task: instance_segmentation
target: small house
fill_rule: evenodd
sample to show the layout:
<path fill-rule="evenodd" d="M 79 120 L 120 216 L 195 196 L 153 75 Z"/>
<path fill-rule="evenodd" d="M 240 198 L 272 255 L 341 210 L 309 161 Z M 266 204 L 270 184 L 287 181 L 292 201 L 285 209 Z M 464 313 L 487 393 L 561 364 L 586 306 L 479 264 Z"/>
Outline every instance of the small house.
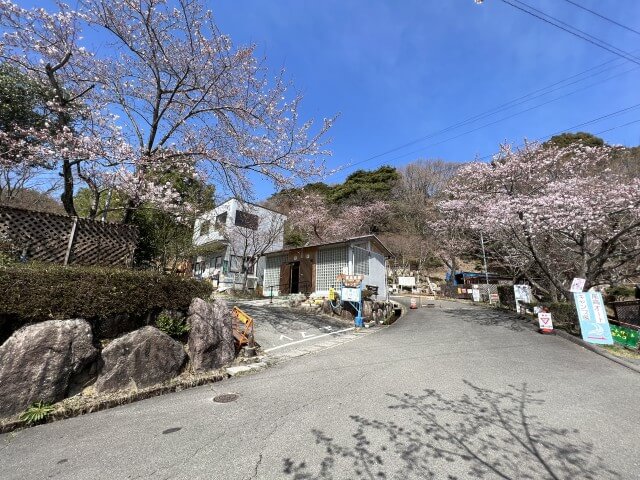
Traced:
<path fill-rule="evenodd" d="M 234 198 L 231 198 L 212 210 L 203 214 L 195 221 L 193 239 L 193 243 L 198 253 L 194 263 L 193 271 L 194 277 L 209 279 L 218 290 L 247 288 L 254 289 L 258 284 L 258 280 L 264 269 L 264 254 L 283 248 L 285 215 L 271 209 Z"/>
<path fill-rule="evenodd" d="M 279 250 L 267 253 L 263 281 L 263 296 L 275 296 L 296 293 L 314 294 L 318 296 L 327 296 L 330 288 L 338 289 L 340 285 L 337 279 L 339 274 L 360 275 L 364 277 L 363 285 L 377 288 L 377 298 L 387 298 L 386 277 L 386 261 L 392 254 L 375 235 L 366 235 L 342 240 Z"/>

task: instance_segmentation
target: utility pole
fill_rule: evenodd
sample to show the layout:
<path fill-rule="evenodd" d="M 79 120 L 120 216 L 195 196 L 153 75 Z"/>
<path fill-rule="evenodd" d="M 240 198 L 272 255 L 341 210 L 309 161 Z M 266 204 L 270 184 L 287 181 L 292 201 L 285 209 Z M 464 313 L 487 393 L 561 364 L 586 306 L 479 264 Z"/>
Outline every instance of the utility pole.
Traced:
<path fill-rule="evenodd" d="M 489 299 L 489 304 L 491 304 L 492 303 L 491 298 L 491 293 L 489 285 L 488 273 L 487 268 L 487 264 L 483 235 L 481 231 L 481 243 L 483 258 L 484 269 L 486 285 L 487 285 L 487 291 Z"/>

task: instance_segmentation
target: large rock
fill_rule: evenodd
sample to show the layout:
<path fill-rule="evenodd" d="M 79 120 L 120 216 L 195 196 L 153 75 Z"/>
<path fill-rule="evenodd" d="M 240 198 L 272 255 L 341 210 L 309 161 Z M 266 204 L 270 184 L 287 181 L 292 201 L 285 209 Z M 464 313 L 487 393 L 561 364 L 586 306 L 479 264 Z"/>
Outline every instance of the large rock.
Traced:
<path fill-rule="evenodd" d="M 362 315 L 364 318 L 369 319 L 369 320 L 373 318 L 374 305 L 373 301 L 369 300 L 364 300 L 363 303 L 362 301 L 363 305 Z"/>
<path fill-rule="evenodd" d="M 147 326 L 118 338 L 109 343 L 102 351 L 103 366 L 96 381 L 95 387 L 97 392 L 110 392 L 123 389 L 136 388 L 140 389 L 164 382 L 179 375 L 186 359 L 186 354 L 182 345 L 163 332 L 152 326 Z"/>
<path fill-rule="evenodd" d="M 219 368 L 233 361 L 235 354 L 234 337 L 233 337 L 231 312 L 226 302 L 222 300 L 216 300 L 210 303 L 198 298 L 194 298 L 190 306 L 187 321 L 190 328 L 188 343 L 189 351 L 192 367 L 196 373 Z"/>
<path fill-rule="evenodd" d="M 89 367 L 99 352 L 93 345 L 93 339 L 90 324 L 80 318 L 72 320 L 54 320 L 26 326 L 17 331 L 0 346 L 0 417 L 9 417 L 24 410 L 32 403 L 42 401 L 48 403 L 56 402 L 65 398 L 76 377 Z"/>

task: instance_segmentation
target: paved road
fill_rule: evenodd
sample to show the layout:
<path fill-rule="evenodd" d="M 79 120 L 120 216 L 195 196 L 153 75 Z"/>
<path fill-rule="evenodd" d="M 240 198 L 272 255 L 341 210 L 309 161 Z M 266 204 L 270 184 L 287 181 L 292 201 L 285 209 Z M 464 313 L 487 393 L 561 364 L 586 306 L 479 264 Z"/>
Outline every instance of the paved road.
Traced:
<path fill-rule="evenodd" d="M 539 335 L 514 318 L 477 307 L 445 302 L 432 309 L 413 310 L 393 326 L 344 344 L 285 362 L 259 373 L 169 395 L 0 437 L 0 478 L 92 478 L 321 479 L 464 479 L 468 478 L 555 479 L 639 479 L 640 375 L 561 338 Z M 240 394 L 235 403 L 214 403 L 211 398 L 225 391 Z"/>

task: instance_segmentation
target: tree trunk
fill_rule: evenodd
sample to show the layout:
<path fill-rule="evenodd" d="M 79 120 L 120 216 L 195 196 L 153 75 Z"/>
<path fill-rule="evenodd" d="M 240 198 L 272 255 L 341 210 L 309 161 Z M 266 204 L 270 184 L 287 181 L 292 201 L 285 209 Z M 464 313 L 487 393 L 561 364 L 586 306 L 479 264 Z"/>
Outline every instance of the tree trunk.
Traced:
<path fill-rule="evenodd" d="M 74 204 L 74 183 L 72 167 L 68 160 L 63 160 L 63 171 L 64 189 L 61 195 L 61 200 L 64 208 L 67 214 L 71 216 L 77 216 Z"/>

